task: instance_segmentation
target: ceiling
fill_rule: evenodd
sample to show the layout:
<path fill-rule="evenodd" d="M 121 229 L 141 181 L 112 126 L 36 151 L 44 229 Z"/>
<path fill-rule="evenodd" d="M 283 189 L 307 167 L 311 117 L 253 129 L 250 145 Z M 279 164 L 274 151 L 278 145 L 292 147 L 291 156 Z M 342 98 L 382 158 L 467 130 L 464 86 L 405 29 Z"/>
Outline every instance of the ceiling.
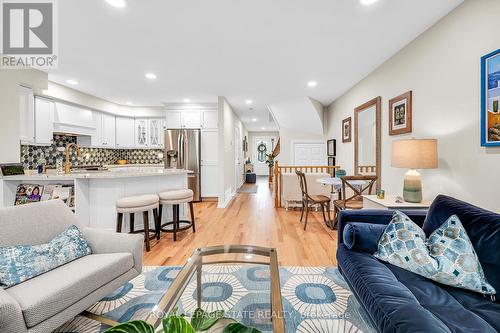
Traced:
<path fill-rule="evenodd" d="M 217 96 L 225 96 L 243 121 L 249 130 L 274 130 L 274 125 L 268 121 L 268 105 L 309 96 L 327 105 L 342 94 L 463 1 L 459 0 L 381 0 L 370 6 L 362 6 L 358 0 L 209 0 L 125 0 L 128 4 L 123 8 L 115 8 L 103 0 L 59 0 L 59 68 L 50 72 L 49 79 L 67 85 L 66 80 L 73 79 L 79 82 L 74 88 L 120 104 L 132 101 L 134 105 L 157 106 L 166 103 L 181 103 L 187 98 L 196 103 L 217 102 Z M 157 80 L 147 80 L 144 75 L 147 71 L 157 74 Z M 316 80 L 317 86 L 313 88 L 307 87 L 307 81 Z M 249 98 L 254 102 L 250 106 L 245 103 Z"/>

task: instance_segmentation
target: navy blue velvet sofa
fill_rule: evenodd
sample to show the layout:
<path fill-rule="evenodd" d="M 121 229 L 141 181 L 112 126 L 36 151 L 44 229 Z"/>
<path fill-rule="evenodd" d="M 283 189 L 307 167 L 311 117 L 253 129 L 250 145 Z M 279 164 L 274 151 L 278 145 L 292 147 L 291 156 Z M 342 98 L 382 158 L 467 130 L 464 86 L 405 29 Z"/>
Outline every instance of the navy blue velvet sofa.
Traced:
<path fill-rule="evenodd" d="M 470 332 L 487 333 L 500 331 L 500 303 L 492 298 L 476 293 L 440 284 L 376 259 L 372 254 L 377 250 L 378 241 L 386 226 L 390 222 L 393 212 L 381 210 L 360 210 L 358 211 L 342 211 L 339 216 L 337 261 L 341 272 L 353 293 L 367 313 L 378 331 L 383 333 L 396 332 Z M 499 294 L 496 298 L 500 298 L 500 215 L 474 206 L 450 197 L 442 196 L 437 197 L 428 211 L 404 211 L 408 216 L 423 229 L 428 236 L 450 216 L 456 214 L 460 219 L 466 230 L 478 256 L 488 281 Z"/>

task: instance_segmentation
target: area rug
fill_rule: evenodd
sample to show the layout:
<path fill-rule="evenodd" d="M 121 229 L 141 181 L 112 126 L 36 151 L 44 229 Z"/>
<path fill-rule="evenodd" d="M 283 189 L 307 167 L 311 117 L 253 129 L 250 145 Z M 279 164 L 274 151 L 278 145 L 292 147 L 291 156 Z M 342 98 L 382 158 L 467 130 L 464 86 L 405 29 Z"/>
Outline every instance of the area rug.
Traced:
<path fill-rule="evenodd" d="M 368 317 L 350 291 L 336 267 L 281 267 L 280 272 L 282 299 L 287 333 L 299 332 L 304 333 L 320 332 L 329 333 L 370 333 L 376 331 L 370 323 Z M 269 268 L 265 266 L 235 266 L 208 266 L 204 268 L 202 279 L 202 288 L 203 308 L 213 311 L 221 309 L 225 310 L 227 315 L 247 325 L 252 326 L 264 332 L 273 332 L 270 323 L 258 315 L 270 310 L 269 279 Z M 118 322 L 123 322 L 138 319 L 144 319 L 155 306 L 178 274 L 180 267 L 145 267 L 142 274 L 90 308 L 90 312 L 103 315 Z M 98 322 L 79 316 L 58 329 L 56 332 L 87 333 L 101 333 L 109 327 Z M 195 309 L 196 282 L 192 281 L 180 299 L 179 312 L 188 313 Z"/>
<path fill-rule="evenodd" d="M 237 193 L 248 193 L 252 194 L 253 193 L 257 193 L 258 189 L 258 185 L 254 184 L 250 185 L 249 184 L 245 184 L 237 190 Z"/>

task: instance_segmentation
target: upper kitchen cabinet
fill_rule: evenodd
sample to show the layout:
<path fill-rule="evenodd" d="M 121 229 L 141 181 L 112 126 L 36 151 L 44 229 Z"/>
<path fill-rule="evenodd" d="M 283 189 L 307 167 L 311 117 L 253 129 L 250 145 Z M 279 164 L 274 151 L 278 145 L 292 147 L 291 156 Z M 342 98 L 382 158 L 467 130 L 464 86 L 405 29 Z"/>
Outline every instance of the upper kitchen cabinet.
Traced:
<path fill-rule="evenodd" d="M 51 100 L 39 97 L 35 97 L 34 108 L 34 144 L 41 145 L 48 145 L 52 144 L 53 139 L 54 125 L 54 115 L 55 103 Z"/>
<path fill-rule="evenodd" d="M 183 128 L 192 128 L 196 129 L 197 128 L 201 128 L 201 112 L 199 111 L 183 111 L 181 115 L 182 122 Z"/>
<path fill-rule="evenodd" d="M 34 104 L 34 97 L 32 89 L 25 87 L 21 86 L 19 87 L 20 107 L 20 138 L 21 144 L 34 144 L 35 138 L 35 128 L 34 121 L 35 123 Z"/>
<path fill-rule="evenodd" d="M 116 131 L 115 116 L 110 114 L 102 113 L 101 116 L 101 127 L 98 126 L 98 132 L 100 128 L 99 137 L 101 142 L 101 146 L 113 148 L 116 144 Z"/>
<path fill-rule="evenodd" d="M 120 117 L 116 116 L 116 147 L 121 148 L 133 148 L 135 144 L 134 138 L 135 122 L 134 118 Z"/>
<path fill-rule="evenodd" d="M 182 112 L 180 111 L 170 111 L 166 113 L 166 125 L 168 129 L 178 129 L 183 127 L 182 120 Z"/>
<path fill-rule="evenodd" d="M 148 122 L 148 130 L 149 146 L 152 147 L 162 147 L 163 145 L 163 120 L 161 119 L 149 119 Z"/>
<path fill-rule="evenodd" d="M 202 120 L 201 127 L 204 129 L 217 129 L 218 127 L 218 111 L 216 110 L 206 110 L 201 112 Z"/>
<path fill-rule="evenodd" d="M 184 111 L 168 111 L 166 117 L 166 128 L 171 129 L 178 129 L 183 128 L 194 129 L 201 128 L 201 111 L 186 110 Z"/>
<path fill-rule="evenodd" d="M 148 147 L 149 142 L 148 137 L 148 120 L 146 119 L 140 119 L 136 118 L 135 121 L 135 147 L 142 148 L 144 148 Z"/>

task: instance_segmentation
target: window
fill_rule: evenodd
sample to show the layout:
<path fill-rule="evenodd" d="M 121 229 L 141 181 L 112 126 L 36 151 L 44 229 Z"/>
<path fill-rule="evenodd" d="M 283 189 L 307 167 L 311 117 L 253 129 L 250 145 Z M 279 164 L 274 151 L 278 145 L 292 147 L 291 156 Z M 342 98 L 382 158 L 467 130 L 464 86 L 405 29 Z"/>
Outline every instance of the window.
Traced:
<path fill-rule="evenodd" d="M 257 147 L 257 151 L 258 161 L 261 162 L 265 162 L 267 158 L 266 157 L 267 147 L 265 143 L 266 142 L 260 141 Z"/>

